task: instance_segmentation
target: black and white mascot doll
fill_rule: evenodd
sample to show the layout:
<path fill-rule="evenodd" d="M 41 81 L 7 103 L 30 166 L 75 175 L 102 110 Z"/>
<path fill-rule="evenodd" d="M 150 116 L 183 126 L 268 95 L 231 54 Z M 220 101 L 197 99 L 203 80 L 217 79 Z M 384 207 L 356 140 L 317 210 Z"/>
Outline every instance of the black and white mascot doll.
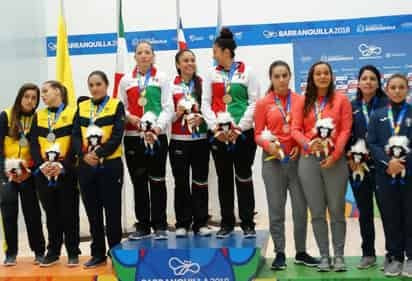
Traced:
<path fill-rule="evenodd" d="M 335 128 L 333 121 L 331 118 L 324 118 L 317 120 L 317 121 L 314 129 L 316 133 L 316 137 L 308 144 L 310 145 L 315 141 L 320 141 L 323 148 L 322 151 L 316 151 L 315 154 L 316 158 L 321 159 L 327 158 L 333 150 L 334 146 L 332 139 L 332 134 Z M 322 158 L 320 157 L 323 156 Z"/>
<path fill-rule="evenodd" d="M 191 97 L 184 97 L 179 100 L 179 101 L 177 106 L 184 109 L 184 113 L 182 117 L 181 126 L 183 129 L 186 125 L 188 129 L 188 130 L 192 135 L 193 139 L 194 138 L 199 136 L 199 127 L 197 126 L 193 126 L 190 122 L 194 117 L 201 116 L 199 112 L 199 106 L 195 99 Z"/>
<path fill-rule="evenodd" d="M 11 182 L 14 176 L 18 176 L 18 177 L 31 172 L 27 165 L 26 161 L 18 158 L 9 158 L 5 160 L 5 172 L 8 177 L 9 182 Z"/>
<path fill-rule="evenodd" d="M 103 135 L 103 130 L 99 127 L 95 125 L 91 125 L 87 128 L 86 133 L 86 137 L 88 144 L 87 148 L 87 152 L 90 152 L 94 151 L 101 146 L 101 143 Z M 103 164 L 103 158 L 102 158 L 100 159 L 99 160 L 100 164 Z"/>
<path fill-rule="evenodd" d="M 353 163 L 357 165 L 357 169 L 352 171 L 352 177 L 353 183 L 355 187 L 359 187 L 362 182 L 364 179 L 366 173 L 370 171 L 368 165 L 367 166 L 367 161 L 369 158 L 369 152 L 363 139 L 358 139 L 356 143 L 355 144 L 351 146 L 350 150 L 348 152 L 348 157 Z"/>
<path fill-rule="evenodd" d="M 153 112 L 149 111 L 145 113 L 144 114 L 140 121 L 140 136 L 146 148 L 145 154 L 154 155 L 155 153 L 154 148 L 154 144 L 148 143 L 146 140 L 145 135 L 148 134 L 152 134 L 153 138 L 154 138 L 156 143 L 158 143 L 158 139 L 156 135 L 153 130 L 156 122 L 157 122 L 157 117 Z"/>
<path fill-rule="evenodd" d="M 276 148 L 277 153 L 278 153 L 280 158 L 280 162 L 285 163 L 288 161 L 288 157 L 285 154 L 283 150 L 283 146 L 282 145 L 276 136 L 272 134 L 272 132 L 266 128 L 266 129 L 261 132 L 261 136 L 262 140 L 264 140 L 269 141 L 269 142 L 274 144 Z M 265 161 L 269 161 L 275 158 L 276 157 L 272 155 L 265 158 Z"/>
<path fill-rule="evenodd" d="M 222 134 L 228 136 L 231 131 L 232 131 L 241 136 L 242 134 L 240 128 L 236 127 L 233 119 L 230 113 L 228 112 L 218 112 L 217 115 L 217 127 L 216 132 L 214 136 L 214 138 L 216 138 Z M 235 141 L 229 144 L 229 140 L 224 143 L 228 146 L 228 151 L 233 151 L 235 146 Z"/>
<path fill-rule="evenodd" d="M 56 166 L 63 170 L 63 165 L 59 162 L 60 152 L 60 147 L 58 143 L 54 143 L 45 151 L 46 159 L 46 160 L 39 168 L 40 170 L 45 166 L 49 164 L 53 166 Z M 57 185 L 58 176 L 50 177 L 49 175 L 47 178 L 49 182 L 48 186 L 52 187 Z"/>
<path fill-rule="evenodd" d="M 385 150 L 388 155 L 393 159 L 406 160 L 407 156 L 408 155 L 410 151 L 409 144 L 409 139 L 405 136 L 393 136 L 389 138 L 388 143 L 385 147 Z M 398 176 L 399 181 L 401 184 L 405 184 L 406 170 L 407 169 L 403 169 L 400 174 L 392 174 L 392 184 L 396 184 L 396 179 Z"/>

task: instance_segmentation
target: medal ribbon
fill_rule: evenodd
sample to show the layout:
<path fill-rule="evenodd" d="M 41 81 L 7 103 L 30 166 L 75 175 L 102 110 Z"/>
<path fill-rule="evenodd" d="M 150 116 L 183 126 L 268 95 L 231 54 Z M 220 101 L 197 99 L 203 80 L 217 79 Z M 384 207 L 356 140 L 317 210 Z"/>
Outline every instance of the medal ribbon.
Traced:
<path fill-rule="evenodd" d="M 140 95 L 141 94 L 143 93 L 143 98 L 146 95 L 145 90 L 149 81 L 151 76 L 152 68 L 150 67 L 145 74 L 144 84 L 142 86 L 141 82 L 141 78 L 142 76 L 138 70 L 137 73 L 137 78 Z"/>
<path fill-rule="evenodd" d="M 275 102 L 278 107 L 279 110 L 282 116 L 282 117 L 284 124 L 288 124 L 288 117 L 290 112 L 291 104 L 291 94 L 290 89 L 287 96 L 286 113 L 284 110 L 280 100 L 278 96 L 276 94 L 274 97 Z"/>
<path fill-rule="evenodd" d="M 51 113 L 52 113 L 49 108 L 48 111 L 48 127 L 50 134 L 53 130 L 54 125 L 57 123 L 57 122 L 59 118 L 65 107 L 65 105 L 66 104 L 62 103 L 61 104 L 58 108 L 57 112 L 55 114 L 54 119 L 52 122 Z"/>
<path fill-rule="evenodd" d="M 409 107 L 407 103 L 404 103 L 396 121 L 396 124 L 395 124 L 393 115 L 392 106 L 391 104 L 388 105 L 388 109 L 387 116 L 388 117 L 391 129 L 391 134 L 393 135 L 397 135 L 399 134 L 401 125 L 406 115 L 408 108 Z"/>
<path fill-rule="evenodd" d="M 322 118 L 322 113 L 327 103 L 328 99 L 329 98 L 325 96 L 322 102 L 319 107 L 318 100 L 315 102 L 314 107 L 315 115 L 315 119 L 318 120 Z"/>
<path fill-rule="evenodd" d="M 181 85 L 183 89 L 183 91 L 185 98 L 190 98 L 194 88 L 194 83 L 195 85 L 193 78 L 189 83 L 189 88 L 183 81 L 182 79 Z"/>
<path fill-rule="evenodd" d="M 369 124 L 369 117 L 374 111 L 377 103 L 377 99 L 375 96 L 372 101 L 371 109 L 370 112 L 368 111 L 367 104 L 366 102 L 362 101 L 362 111 L 365 121 L 366 126 L 370 125 Z"/>
<path fill-rule="evenodd" d="M 230 91 L 230 87 L 232 79 L 237 69 L 239 63 L 233 62 L 231 66 L 230 71 L 228 73 L 223 70 L 224 75 L 226 76 L 224 80 L 224 87 L 226 94 L 230 94 L 229 91 Z"/>
<path fill-rule="evenodd" d="M 97 107 L 96 113 L 94 112 L 95 110 L 95 106 L 93 102 L 91 102 L 90 115 L 90 120 L 89 124 L 94 124 L 94 123 L 97 118 L 97 117 L 99 114 L 104 108 L 109 100 L 109 96 L 106 95 L 104 99 L 101 104 Z"/>

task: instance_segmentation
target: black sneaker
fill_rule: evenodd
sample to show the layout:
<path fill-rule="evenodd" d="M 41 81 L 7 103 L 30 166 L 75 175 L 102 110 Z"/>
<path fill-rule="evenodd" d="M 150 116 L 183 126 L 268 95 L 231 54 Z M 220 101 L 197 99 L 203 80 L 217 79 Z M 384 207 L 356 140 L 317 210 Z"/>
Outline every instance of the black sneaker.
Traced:
<path fill-rule="evenodd" d="M 59 262 L 59 256 L 55 255 L 49 255 L 47 254 L 44 258 L 42 262 L 41 262 L 39 266 L 42 267 L 49 267 Z"/>
<path fill-rule="evenodd" d="M 34 265 L 38 265 L 41 264 L 44 258 L 44 255 L 42 254 L 36 254 L 34 259 L 33 262 Z"/>
<path fill-rule="evenodd" d="M 248 227 L 244 227 L 243 230 L 243 234 L 244 238 L 255 238 L 256 236 L 256 232 L 254 228 L 249 226 Z"/>
<path fill-rule="evenodd" d="M 3 264 L 3 265 L 7 267 L 11 266 L 15 266 L 16 264 L 16 255 L 8 255 L 10 256 L 6 256 L 4 261 Z"/>
<path fill-rule="evenodd" d="M 130 234 L 128 237 L 131 240 L 139 240 L 150 237 L 151 236 L 151 232 L 150 229 L 139 229 L 135 232 Z"/>
<path fill-rule="evenodd" d="M 85 269 L 89 269 L 96 268 L 96 267 L 106 265 L 106 263 L 107 257 L 93 257 L 85 263 L 84 262 L 83 266 Z"/>
<path fill-rule="evenodd" d="M 69 256 L 68 259 L 67 267 L 75 267 L 79 266 L 79 259 L 78 255 L 72 255 L 74 256 Z"/>
<path fill-rule="evenodd" d="M 295 259 L 295 264 L 301 264 L 310 267 L 314 267 L 318 265 L 320 261 L 317 259 L 311 256 L 305 252 L 300 252 L 296 254 Z"/>
<path fill-rule="evenodd" d="M 287 267 L 285 254 L 282 252 L 278 252 L 280 253 L 277 253 L 275 258 L 273 262 L 272 261 L 271 269 L 274 270 L 283 270 Z"/>
<path fill-rule="evenodd" d="M 222 239 L 227 238 L 232 235 L 233 231 L 233 228 L 226 227 L 222 227 L 216 234 L 216 237 L 220 239 Z"/>

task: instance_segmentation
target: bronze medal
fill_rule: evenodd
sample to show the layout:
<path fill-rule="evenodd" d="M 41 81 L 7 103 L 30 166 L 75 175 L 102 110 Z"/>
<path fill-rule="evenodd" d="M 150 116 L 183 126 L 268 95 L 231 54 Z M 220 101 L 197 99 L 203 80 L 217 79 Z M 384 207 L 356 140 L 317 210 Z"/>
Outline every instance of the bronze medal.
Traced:
<path fill-rule="evenodd" d="M 225 94 L 222 99 L 224 100 L 222 101 L 226 104 L 230 104 L 232 102 L 232 98 L 229 94 Z"/>
<path fill-rule="evenodd" d="M 143 107 L 147 104 L 147 100 L 144 96 L 140 96 L 142 97 L 139 97 L 138 101 L 138 105 L 142 107 Z"/>

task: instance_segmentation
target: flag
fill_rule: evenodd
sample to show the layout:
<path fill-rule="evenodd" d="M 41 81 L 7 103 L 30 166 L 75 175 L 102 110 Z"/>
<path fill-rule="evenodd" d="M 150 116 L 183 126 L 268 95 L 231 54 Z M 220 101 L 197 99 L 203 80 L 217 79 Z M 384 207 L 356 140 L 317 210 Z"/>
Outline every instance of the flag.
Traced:
<path fill-rule="evenodd" d="M 59 14 L 58 27 L 56 53 L 56 77 L 57 81 L 61 82 L 67 89 L 68 93 L 68 105 L 75 105 L 75 99 L 74 86 L 68 46 L 68 39 L 63 9 L 64 9 L 63 2 L 62 0 L 60 2 L 60 9 Z"/>
<path fill-rule="evenodd" d="M 179 20 L 179 24 L 177 32 L 177 42 L 178 50 L 187 49 L 187 45 L 184 34 L 182 22 L 181 17 Z"/>
<path fill-rule="evenodd" d="M 117 23 L 118 21 L 117 40 L 117 45 L 116 64 L 116 68 L 115 72 L 113 92 L 112 96 L 117 98 L 118 92 L 119 83 L 128 68 L 128 52 L 127 45 L 125 37 L 123 20 L 122 15 L 122 0 L 118 0 L 118 16 Z"/>

